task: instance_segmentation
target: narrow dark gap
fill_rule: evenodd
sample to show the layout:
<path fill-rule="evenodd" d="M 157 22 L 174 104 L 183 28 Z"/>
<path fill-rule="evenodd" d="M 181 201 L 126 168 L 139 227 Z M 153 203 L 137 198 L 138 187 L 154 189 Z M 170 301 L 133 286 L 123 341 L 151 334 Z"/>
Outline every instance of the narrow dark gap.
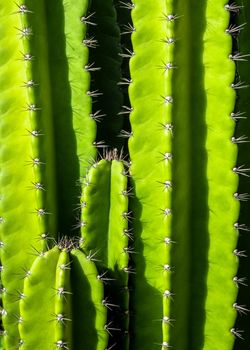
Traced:
<path fill-rule="evenodd" d="M 245 0 L 239 0 L 237 1 L 229 1 L 229 4 L 235 4 L 244 7 L 235 12 L 231 12 L 231 24 L 237 26 L 247 22 L 247 24 L 238 35 L 234 37 L 232 55 L 250 55 L 250 47 L 249 43 L 250 31 L 249 23 L 250 17 L 250 3 Z M 250 138 L 250 91 L 248 87 L 247 89 L 238 90 L 236 104 L 234 113 L 240 113 L 240 119 L 236 119 L 236 126 L 235 135 L 238 137 L 244 135 Z M 239 261 L 239 266 L 237 276 L 246 278 L 249 284 L 250 278 L 250 236 L 248 231 L 243 230 L 239 230 L 239 237 L 236 251 L 240 252 Z M 235 338 L 234 350 L 244 350 L 250 348 L 250 332 L 249 311 L 238 312 L 238 315 L 235 326 L 237 330 L 243 331 L 241 334 L 244 339 Z M 248 85 L 250 82 L 250 57 L 246 56 L 241 60 L 235 60 L 237 73 L 236 76 L 236 82 L 241 81 Z M 237 167 L 244 165 L 242 169 L 250 168 L 250 143 L 238 144 L 238 152 Z M 241 203 L 238 224 L 243 224 L 246 229 L 250 228 L 250 201 Z M 236 303 L 246 309 L 250 310 L 250 298 L 249 287 L 240 286 Z M 250 183 L 250 178 L 243 175 L 239 175 L 239 185 L 238 189 L 239 193 L 249 193 Z M 249 175 L 249 173 L 243 171 L 244 174 Z"/>
<path fill-rule="evenodd" d="M 113 4 L 113 0 L 92 0 L 88 12 L 91 17 L 93 24 L 88 27 L 87 38 L 94 40 L 94 44 L 89 44 L 89 62 L 93 62 L 95 66 L 100 69 L 91 72 L 91 84 L 90 91 L 93 92 L 93 100 L 92 113 L 102 116 L 97 124 L 97 132 L 96 143 L 100 150 L 104 147 L 122 149 L 124 142 L 124 138 L 120 137 L 120 133 L 123 127 L 123 121 L 124 117 L 119 113 L 123 104 L 123 94 L 118 84 L 121 80 L 121 66 L 122 62 L 120 42 L 120 31 L 117 24 L 116 13 Z"/>

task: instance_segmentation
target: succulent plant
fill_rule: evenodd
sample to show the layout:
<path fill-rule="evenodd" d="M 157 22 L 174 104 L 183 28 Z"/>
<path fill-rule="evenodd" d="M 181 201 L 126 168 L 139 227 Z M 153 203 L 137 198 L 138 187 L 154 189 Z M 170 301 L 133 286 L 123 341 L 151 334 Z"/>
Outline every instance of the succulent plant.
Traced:
<path fill-rule="evenodd" d="M 246 258 L 248 249 L 250 166 L 248 134 L 250 127 L 247 117 L 249 109 L 249 27 L 250 5 L 248 0 L 234 2 L 222 0 L 195 1 L 149 0 L 70 0 L 54 1 L 26 0 L 19 2 L 4 0 L 0 6 L 0 69 L 1 85 L 0 108 L 0 229 L 2 349 L 47 350 L 57 348 L 75 350 L 146 350 L 174 348 L 178 350 L 248 349 L 250 340 L 246 319 L 249 295 L 246 287 L 249 265 Z"/>

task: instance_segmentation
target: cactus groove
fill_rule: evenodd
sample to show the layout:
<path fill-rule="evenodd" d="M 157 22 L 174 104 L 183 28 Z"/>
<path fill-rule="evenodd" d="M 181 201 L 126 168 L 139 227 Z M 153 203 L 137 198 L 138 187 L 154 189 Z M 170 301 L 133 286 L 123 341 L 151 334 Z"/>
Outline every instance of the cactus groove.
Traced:
<path fill-rule="evenodd" d="M 189 0 L 68 0 L 54 1 L 26 0 L 22 1 L 2 0 L 0 7 L 0 350 L 46 350 L 55 349 L 78 350 L 165 350 L 169 348 L 180 350 L 247 350 L 250 346 L 248 313 L 250 304 L 247 282 L 249 278 L 249 202 L 250 196 L 249 115 L 249 34 L 250 0 Z"/>

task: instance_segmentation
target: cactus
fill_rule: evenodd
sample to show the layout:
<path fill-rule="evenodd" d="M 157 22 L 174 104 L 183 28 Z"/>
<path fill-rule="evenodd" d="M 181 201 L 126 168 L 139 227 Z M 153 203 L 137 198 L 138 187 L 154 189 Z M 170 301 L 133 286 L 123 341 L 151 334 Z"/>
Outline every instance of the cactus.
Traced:
<path fill-rule="evenodd" d="M 249 184 L 250 170 L 248 136 L 249 122 L 246 118 L 249 110 L 248 36 L 249 0 L 230 2 L 223 0 L 196 1 L 148 0 L 69 0 L 53 1 L 25 0 L 21 2 L 4 1 L 0 6 L 0 74 L 1 78 L 0 117 L 1 144 L 0 153 L 0 208 L 1 336 L 4 350 L 27 349 L 148 350 L 174 348 L 178 350 L 249 349 L 249 337 L 246 322 L 248 292 L 247 287 L 248 264 L 247 260 L 249 221 Z"/>

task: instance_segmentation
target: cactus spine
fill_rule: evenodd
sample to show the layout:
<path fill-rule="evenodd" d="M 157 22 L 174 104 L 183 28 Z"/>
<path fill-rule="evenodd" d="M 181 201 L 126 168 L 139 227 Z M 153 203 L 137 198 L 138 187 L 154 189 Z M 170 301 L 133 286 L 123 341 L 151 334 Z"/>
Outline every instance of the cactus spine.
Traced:
<path fill-rule="evenodd" d="M 113 0 L 25 1 L 21 3 L 5 1 L 0 6 L 0 74 L 1 78 L 0 119 L 1 146 L 0 151 L 0 212 L 1 332 L 5 350 L 26 349 L 146 350 L 174 348 L 178 350 L 247 349 L 249 343 L 237 343 L 243 339 L 242 319 L 236 318 L 249 312 L 242 287 L 248 285 L 245 277 L 247 249 L 243 245 L 248 225 L 249 158 L 247 133 L 249 126 L 246 117 L 248 110 L 248 38 L 244 31 L 249 13 L 248 0 L 243 3 L 209 0 L 205 2 L 177 0 Z"/>

